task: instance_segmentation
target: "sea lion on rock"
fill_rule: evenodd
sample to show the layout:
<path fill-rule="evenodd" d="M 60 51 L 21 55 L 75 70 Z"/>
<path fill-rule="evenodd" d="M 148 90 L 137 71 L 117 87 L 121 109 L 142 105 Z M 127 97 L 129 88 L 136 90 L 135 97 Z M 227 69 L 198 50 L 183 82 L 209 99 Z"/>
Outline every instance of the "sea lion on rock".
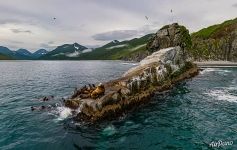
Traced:
<path fill-rule="evenodd" d="M 73 99 L 77 97 L 84 98 L 89 98 L 91 94 L 95 89 L 95 86 L 92 84 L 93 85 L 89 84 L 88 86 L 86 85 L 79 89 L 79 91 L 76 87 L 73 94 L 71 97 L 71 99 Z"/>
<path fill-rule="evenodd" d="M 80 105 L 80 101 L 78 100 L 66 100 L 65 102 L 65 106 L 70 108 L 73 109 L 77 109 Z"/>
<path fill-rule="evenodd" d="M 95 84 L 92 84 L 92 87 L 95 88 L 96 88 Z"/>
<path fill-rule="evenodd" d="M 105 91 L 105 88 L 103 84 L 101 82 L 91 94 L 91 98 L 95 99 L 103 95 L 104 95 Z"/>
<path fill-rule="evenodd" d="M 82 99 L 85 99 L 90 97 L 90 96 L 89 92 L 88 94 L 80 94 L 80 96 L 78 96 Z"/>

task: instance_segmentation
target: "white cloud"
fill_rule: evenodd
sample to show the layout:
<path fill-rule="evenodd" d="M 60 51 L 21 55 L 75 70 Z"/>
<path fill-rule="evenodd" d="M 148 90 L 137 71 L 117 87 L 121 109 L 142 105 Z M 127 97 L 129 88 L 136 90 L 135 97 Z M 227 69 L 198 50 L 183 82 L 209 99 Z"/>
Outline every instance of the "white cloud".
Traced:
<path fill-rule="evenodd" d="M 99 45 L 107 43 L 107 40 L 119 39 L 121 40 L 136 36 L 140 36 L 148 33 L 157 31 L 163 25 L 176 21 L 188 27 L 192 32 L 207 26 L 221 22 L 227 19 L 231 19 L 237 17 L 236 0 L 206 0 L 193 1 L 189 0 L 135 0 L 118 0 L 114 1 L 108 0 L 6 0 L 0 0 L 0 35 L 1 45 L 5 46 L 9 46 L 17 48 L 26 48 L 34 51 L 41 48 L 52 48 L 58 45 L 77 42 L 83 45 Z M 144 16 L 148 16 L 148 21 Z M 50 41 L 55 41 L 52 43 L 47 43 Z M 172 8 L 173 13 L 169 12 Z M 34 34 L 29 34 L 31 32 Z"/>

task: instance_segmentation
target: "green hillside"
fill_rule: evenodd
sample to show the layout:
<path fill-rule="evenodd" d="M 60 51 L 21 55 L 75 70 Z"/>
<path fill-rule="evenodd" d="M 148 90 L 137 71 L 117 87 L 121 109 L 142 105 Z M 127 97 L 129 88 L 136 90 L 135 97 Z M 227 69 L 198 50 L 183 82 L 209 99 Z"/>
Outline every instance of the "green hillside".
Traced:
<path fill-rule="evenodd" d="M 0 60 L 12 60 L 12 58 L 6 55 L 0 53 Z"/>
<path fill-rule="evenodd" d="M 149 34 L 139 38 L 133 38 L 135 39 L 120 42 L 115 40 L 101 47 L 95 49 L 91 52 L 85 53 L 80 54 L 79 58 L 77 59 L 86 60 L 115 60 L 124 58 L 136 53 L 146 51 L 146 45 L 149 40 L 152 36 L 154 34 Z"/>
<path fill-rule="evenodd" d="M 213 38 L 219 38 L 217 37 L 221 38 L 221 37 L 226 35 L 231 32 L 231 31 L 236 30 L 237 18 L 230 20 L 228 20 L 220 24 L 213 25 L 206 28 L 202 29 L 199 31 L 192 34 L 191 33 L 192 38 L 200 38 L 204 39 Z"/>
<path fill-rule="evenodd" d="M 82 51 L 87 49 L 86 47 L 81 45 L 77 43 L 73 43 L 75 44 L 66 44 L 59 46 L 55 49 L 40 57 L 39 59 L 50 60 L 67 60 L 74 59 L 78 58 L 78 54 L 79 56 L 81 52 L 82 54 Z"/>
<path fill-rule="evenodd" d="M 192 39 L 192 46 L 190 55 L 195 59 L 193 60 L 202 61 L 212 60 L 219 61 L 217 60 L 232 61 L 237 61 L 237 18 L 235 19 L 226 21 L 220 24 L 214 25 L 211 26 L 203 29 L 191 35 Z"/>

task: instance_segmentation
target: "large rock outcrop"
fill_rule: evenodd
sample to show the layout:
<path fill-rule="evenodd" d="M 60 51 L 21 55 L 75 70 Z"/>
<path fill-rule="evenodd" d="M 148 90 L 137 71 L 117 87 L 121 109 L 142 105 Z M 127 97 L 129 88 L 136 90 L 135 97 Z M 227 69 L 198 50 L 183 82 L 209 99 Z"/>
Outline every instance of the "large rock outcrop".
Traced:
<path fill-rule="evenodd" d="M 66 101 L 65 105 L 73 109 L 80 109 L 80 113 L 77 115 L 76 119 L 82 120 L 97 121 L 102 119 L 111 118 L 120 115 L 120 114 L 145 102 L 148 101 L 155 91 L 162 91 L 167 90 L 173 86 L 176 83 L 184 79 L 189 78 L 197 74 L 198 72 L 197 66 L 193 64 L 182 59 L 182 52 L 180 47 L 172 47 L 170 48 L 162 49 L 145 58 L 144 60 L 140 62 L 140 65 L 127 71 L 121 78 L 111 81 L 104 83 L 105 90 L 105 94 L 101 97 L 94 99 L 90 97 L 84 99 L 79 96 L 72 99 Z"/>
<path fill-rule="evenodd" d="M 149 100 L 151 96 L 153 96 L 154 92 L 167 90 L 180 81 L 194 76 L 198 73 L 198 69 L 196 65 L 186 60 L 186 56 L 185 49 L 187 47 L 187 43 L 181 38 L 185 37 L 188 31 L 183 32 L 180 26 L 176 24 L 167 26 L 163 27 L 157 34 L 162 36 L 157 36 L 148 44 L 148 48 L 151 49 L 149 53 L 154 52 L 148 56 L 139 63 L 139 65 L 127 71 L 121 78 L 110 81 L 102 84 L 105 90 L 103 95 L 99 97 L 93 98 L 88 94 L 86 98 L 82 98 L 81 95 L 83 90 L 79 90 L 80 95 L 73 95 L 73 98 L 65 101 L 65 106 L 69 107 L 73 109 L 80 109 L 80 112 L 75 119 L 82 120 L 96 121 L 107 118 L 112 118 L 121 114 Z M 91 89 L 86 90 L 86 93 L 91 90 Z M 162 33 L 166 31 L 169 33 Z"/>
<path fill-rule="evenodd" d="M 127 56 L 122 58 L 123 60 L 136 61 L 140 61 L 152 53 L 160 49 L 162 49 L 170 47 L 180 46 L 183 52 L 183 56 L 186 57 L 184 54 L 188 54 L 187 51 L 189 51 L 192 44 L 191 39 L 191 37 L 188 30 L 183 26 L 179 25 L 178 23 L 174 23 L 174 24 L 167 25 L 163 27 L 159 30 L 153 35 L 151 37 L 148 42 L 146 46 L 146 50 L 133 53 Z"/>
<path fill-rule="evenodd" d="M 156 49 L 161 49 L 171 47 L 180 46 L 182 50 L 186 50 L 190 49 L 192 44 L 191 39 L 191 37 L 188 30 L 183 26 L 181 26 L 177 23 L 173 23 L 175 24 L 167 25 L 165 26 L 160 29 L 150 41 L 147 45 L 147 48 L 149 52 L 153 52 L 158 50 Z"/>

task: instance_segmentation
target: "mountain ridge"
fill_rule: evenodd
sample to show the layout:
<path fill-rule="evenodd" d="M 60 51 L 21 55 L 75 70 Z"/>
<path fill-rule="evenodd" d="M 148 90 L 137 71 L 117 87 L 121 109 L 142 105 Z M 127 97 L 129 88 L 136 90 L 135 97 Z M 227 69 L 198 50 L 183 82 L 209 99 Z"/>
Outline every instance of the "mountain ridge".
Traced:
<path fill-rule="evenodd" d="M 12 51 L 6 47 L 0 45 L 0 52 L 4 55 L 8 56 L 13 59 L 19 59 L 46 60 L 117 60 L 138 61 L 142 59 L 153 51 L 148 49 L 150 39 L 155 38 L 156 34 L 147 34 L 147 35 L 140 37 L 122 41 L 114 40 L 106 44 L 96 48 L 88 48 L 84 46 L 77 43 L 69 44 L 64 44 L 57 47 L 53 50 L 48 52 L 47 50 L 41 49 L 33 53 L 32 53 L 25 49 L 20 49 L 16 51 Z M 209 26 L 191 34 L 191 41 L 188 41 L 187 45 L 191 45 L 189 48 L 189 57 L 196 61 L 205 61 L 212 60 L 216 61 L 220 60 L 229 61 L 237 61 L 237 18 L 231 20 L 227 20 L 219 24 Z M 160 29 L 165 29 L 169 26 L 167 24 Z M 165 31 L 160 34 L 165 34 L 171 31 Z M 163 40 L 169 43 L 165 37 Z M 186 31 L 181 29 L 180 32 Z M 187 37 L 179 37 L 184 39 Z M 162 43 L 165 45 L 168 43 Z"/>

